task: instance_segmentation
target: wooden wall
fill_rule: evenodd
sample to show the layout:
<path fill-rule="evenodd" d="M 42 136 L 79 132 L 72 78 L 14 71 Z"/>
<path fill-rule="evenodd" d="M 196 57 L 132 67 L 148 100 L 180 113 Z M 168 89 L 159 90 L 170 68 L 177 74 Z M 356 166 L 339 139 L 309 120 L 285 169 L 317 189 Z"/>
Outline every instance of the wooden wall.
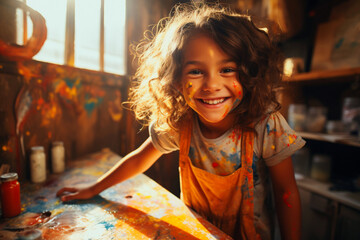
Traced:
<path fill-rule="evenodd" d="M 9 164 L 12 171 L 18 172 L 22 178 L 29 178 L 29 151 L 32 146 L 44 146 L 48 157 L 50 152 L 51 142 L 56 141 L 63 141 L 66 149 L 66 160 L 70 161 L 81 156 L 107 147 L 119 154 L 125 154 L 129 148 L 125 135 L 125 121 L 128 113 L 122 108 L 121 103 L 126 99 L 128 79 L 124 77 L 44 63 L 29 60 L 16 62 L 1 60 L 0 67 L 0 164 Z M 48 169 L 50 169 L 50 160 L 47 156 Z"/>

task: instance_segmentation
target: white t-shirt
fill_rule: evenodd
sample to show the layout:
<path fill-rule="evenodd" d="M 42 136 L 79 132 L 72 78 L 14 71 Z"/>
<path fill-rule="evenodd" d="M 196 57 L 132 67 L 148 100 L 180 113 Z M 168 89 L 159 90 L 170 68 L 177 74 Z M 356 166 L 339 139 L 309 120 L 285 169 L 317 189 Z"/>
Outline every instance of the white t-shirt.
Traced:
<path fill-rule="evenodd" d="M 262 239 L 271 239 L 272 220 L 270 217 L 273 213 L 273 206 L 271 200 L 271 186 L 269 180 L 268 170 L 266 166 L 273 166 L 290 156 L 299 149 L 304 146 L 305 141 L 292 130 L 284 118 L 279 112 L 275 112 L 266 116 L 255 125 L 255 129 L 256 133 L 254 139 L 253 169 L 254 185 L 254 205 L 255 225 L 257 232 L 261 235 Z M 202 134 L 198 122 L 198 118 L 194 118 L 189 155 L 193 165 L 214 174 L 221 175 L 228 175 L 237 170 L 241 165 L 241 131 L 234 129 L 230 129 L 221 136 L 214 139 L 205 138 Z M 158 134 L 154 129 L 154 125 L 151 124 L 149 130 L 151 139 L 156 149 L 163 153 L 167 153 L 178 150 L 180 145 L 180 138 L 179 133 L 174 131 L 166 134 Z"/>

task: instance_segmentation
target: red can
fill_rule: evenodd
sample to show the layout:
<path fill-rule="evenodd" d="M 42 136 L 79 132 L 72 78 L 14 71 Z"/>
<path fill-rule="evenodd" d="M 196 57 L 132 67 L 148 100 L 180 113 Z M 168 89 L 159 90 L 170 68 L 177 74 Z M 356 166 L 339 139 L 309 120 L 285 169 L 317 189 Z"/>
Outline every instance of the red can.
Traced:
<path fill-rule="evenodd" d="M 2 212 L 2 216 L 5 218 L 13 217 L 19 215 L 21 212 L 20 188 L 20 184 L 18 181 L 18 174 L 16 173 L 8 173 L 1 175 L 1 196 Z"/>

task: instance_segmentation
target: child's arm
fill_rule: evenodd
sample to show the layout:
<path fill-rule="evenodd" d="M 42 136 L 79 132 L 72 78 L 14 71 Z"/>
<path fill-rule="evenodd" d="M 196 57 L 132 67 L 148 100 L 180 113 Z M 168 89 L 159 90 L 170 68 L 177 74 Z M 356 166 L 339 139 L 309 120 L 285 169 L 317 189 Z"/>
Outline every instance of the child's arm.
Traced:
<path fill-rule="evenodd" d="M 75 199 L 88 199 L 100 193 L 106 189 L 112 186 L 128 179 L 134 176 L 147 170 L 162 154 L 162 153 L 155 148 L 152 143 L 149 137 L 140 147 L 127 155 L 113 167 L 96 181 L 97 182 L 87 187 L 81 188 L 66 187 L 61 189 L 57 192 L 57 196 L 61 196 L 61 201 L 67 201 Z"/>
<path fill-rule="evenodd" d="M 296 239 L 300 239 L 301 231 L 301 207 L 299 194 L 296 182 L 294 176 L 294 174 L 291 157 L 288 157 L 280 163 L 276 165 L 269 168 L 274 191 L 276 208 L 280 227 L 281 235 L 283 240 L 291 239 L 292 240 Z"/>

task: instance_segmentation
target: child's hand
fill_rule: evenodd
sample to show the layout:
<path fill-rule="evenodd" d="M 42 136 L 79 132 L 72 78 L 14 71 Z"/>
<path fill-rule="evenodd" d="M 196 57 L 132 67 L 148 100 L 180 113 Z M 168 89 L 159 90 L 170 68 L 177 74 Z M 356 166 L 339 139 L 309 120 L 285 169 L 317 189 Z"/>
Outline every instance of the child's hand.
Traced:
<path fill-rule="evenodd" d="M 94 191 L 93 191 L 91 187 L 78 188 L 74 187 L 64 187 L 57 192 L 56 196 L 60 198 L 62 202 L 78 199 L 89 199 L 96 195 Z"/>

